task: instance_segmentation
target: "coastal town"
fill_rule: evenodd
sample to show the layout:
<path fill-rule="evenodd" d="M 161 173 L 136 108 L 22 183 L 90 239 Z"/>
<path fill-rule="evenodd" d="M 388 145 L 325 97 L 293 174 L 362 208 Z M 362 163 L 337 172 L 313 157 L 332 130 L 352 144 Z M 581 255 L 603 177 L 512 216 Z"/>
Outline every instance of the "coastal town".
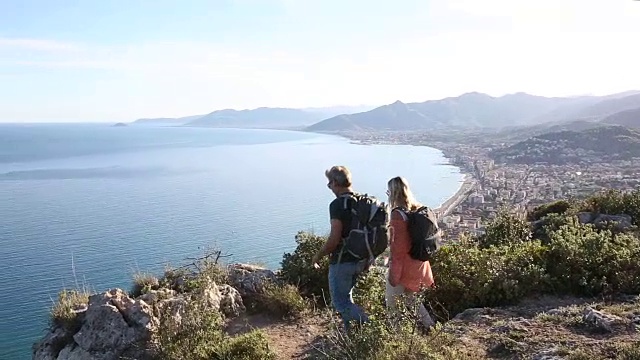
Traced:
<path fill-rule="evenodd" d="M 581 198 L 606 189 L 632 190 L 640 187 L 640 160 L 602 162 L 595 158 L 590 158 L 582 164 L 554 165 L 542 163 L 528 164 L 497 164 L 489 155 L 490 146 L 485 143 L 465 143 L 422 140 L 419 134 L 408 135 L 403 133 L 378 133 L 356 136 L 349 134 L 350 138 L 361 143 L 379 143 L 429 146 L 441 150 L 446 157 L 465 174 L 465 179 L 458 192 L 435 211 L 447 240 L 456 240 L 462 234 L 483 235 L 486 224 L 503 209 L 522 215 L 540 205 L 562 199 Z"/>

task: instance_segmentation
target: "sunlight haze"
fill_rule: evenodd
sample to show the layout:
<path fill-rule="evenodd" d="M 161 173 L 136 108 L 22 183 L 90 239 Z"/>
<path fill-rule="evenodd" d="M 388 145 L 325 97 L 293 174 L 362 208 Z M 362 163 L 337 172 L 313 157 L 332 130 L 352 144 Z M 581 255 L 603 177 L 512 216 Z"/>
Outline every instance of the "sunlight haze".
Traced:
<path fill-rule="evenodd" d="M 92 1 L 0 0 L 0 122 L 129 121 L 144 117 L 173 117 L 203 114 L 226 108 L 287 107 L 298 108 L 343 105 L 384 105 L 395 101 L 418 102 L 476 91 L 498 96 L 519 91 L 545 96 L 598 95 L 640 89 L 640 49 L 640 0 L 555 0 L 533 1 L 509 0 L 410 0 L 384 1 L 288 0 Z"/>

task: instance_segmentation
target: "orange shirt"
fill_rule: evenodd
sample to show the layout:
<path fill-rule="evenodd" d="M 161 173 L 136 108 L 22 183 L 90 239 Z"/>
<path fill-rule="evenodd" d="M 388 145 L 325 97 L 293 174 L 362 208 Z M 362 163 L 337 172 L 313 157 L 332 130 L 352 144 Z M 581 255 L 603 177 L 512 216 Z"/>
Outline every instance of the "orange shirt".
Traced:
<path fill-rule="evenodd" d="M 406 289 L 414 292 L 419 291 L 421 287 L 431 287 L 434 283 L 433 276 L 429 262 L 416 260 L 410 257 L 409 252 L 411 245 L 410 235 L 408 231 L 408 222 L 405 214 L 395 209 L 391 214 L 390 225 L 392 229 L 390 245 L 390 265 L 389 274 L 390 280 L 398 285 L 403 285 Z"/>

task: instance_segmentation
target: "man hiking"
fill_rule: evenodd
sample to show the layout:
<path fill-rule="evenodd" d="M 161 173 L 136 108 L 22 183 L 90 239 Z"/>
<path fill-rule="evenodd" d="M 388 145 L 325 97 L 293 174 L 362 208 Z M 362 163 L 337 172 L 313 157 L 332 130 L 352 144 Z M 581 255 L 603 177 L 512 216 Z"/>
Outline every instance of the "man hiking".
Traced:
<path fill-rule="evenodd" d="M 327 241 L 313 258 L 312 262 L 314 267 L 319 268 L 318 262 L 326 255 L 330 255 L 328 276 L 329 288 L 332 304 L 343 320 L 345 329 L 349 330 L 351 321 L 366 322 L 368 318 L 363 309 L 353 302 L 352 294 L 357 278 L 368 266 L 368 259 L 358 259 L 348 252 L 341 252 L 342 239 L 347 237 L 350 231 L 351 213 L 349 208 L 345 209 L 345 196 L 354 195 L 352 188 L 351 175 L 349 170 L 342 166 L 334 166 L 324 172 L 328 182 L 327 187 L 337 196 L 329 205 L 331 231 Z"/>

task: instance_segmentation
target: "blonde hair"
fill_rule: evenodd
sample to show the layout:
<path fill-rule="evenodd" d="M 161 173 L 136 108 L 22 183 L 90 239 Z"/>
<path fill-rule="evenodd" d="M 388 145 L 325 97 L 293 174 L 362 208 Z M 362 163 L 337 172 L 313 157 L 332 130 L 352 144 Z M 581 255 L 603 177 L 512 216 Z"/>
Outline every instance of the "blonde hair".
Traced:
<path fill-rule="evenodd" d="M 352 185 L 351 178 L 351 173 L 346 167 L 342 166 L 334 166 L 329 169 L 325 171 L 325 175 L 330 182 L 335 182 L 336 186 L 348 188 Z"/>
<path fill-rule="evenodd" d="M 391 208 L 401 207 L 409 211 L 414 211 L 422 206 L 414 197 L 405 178 L 399 176 L 393 178 L 388 181 L 389 197 L 389 204 Z"/>

